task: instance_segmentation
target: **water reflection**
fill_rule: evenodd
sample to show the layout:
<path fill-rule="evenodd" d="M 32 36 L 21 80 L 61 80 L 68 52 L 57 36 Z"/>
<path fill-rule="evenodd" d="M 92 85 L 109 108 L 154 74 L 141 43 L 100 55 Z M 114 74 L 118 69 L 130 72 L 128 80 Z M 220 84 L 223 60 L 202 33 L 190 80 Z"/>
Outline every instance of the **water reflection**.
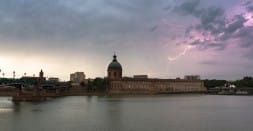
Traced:
<path fill-rule="evenodd" d="M 13 111 L 13 109 L 11 108 L 0 108 L 0 113 L 9 112 Z"/>
<path fill-rule="evenodd" d="M 196 95 L 171 95 L 169 96 L 144 96 L 140 97 L 126 96 L 92 96 L 70 97 L 66 97 L 55 99 L 49 101 L 37 103 L 24 102 L 18 103 L 14 103 L 5 97 L 0 98 L 0 131 L 20 131 L 20 129 L 26 131 L 43 131 L 47 130 L 80 131 L 146 131 L 163 131 L 167 130 L 186 131 L 209 131 L 213 130 L 218 131 L 236 131 L 240 130 L 251 131 L 253 128 L 252 122 L 253 118 L 252 112 L 253 108 L 253 96 L 218 96 Z"/>
<path fill-rule="evenodd" d="M 20 112 L 21 108 L 21 106 L 19 102 L 14 102 L 13 105 L 14 112 Z"/>
<path fill-rule="evenodd" d="M 123 109 L 121 107 L 121 99 L 120 99 L 117 101 L 112 101 L 112 98 L 110 97 L 101 97 L 102 100 L 107 100 L 103 102 L 105 103 L 105 109 L 107 109 L 105 113 L 106 114 L 105 118 L 109 118 L 111 120 L 105 120 L 106 122 L 107 128 L 109 128 L 109 129 L 113 127 L 114 129 L 112 130 L 118 130 L 122 128 L 123 127 L 124 127 L 123 123 L 122 122 L 122 116 L 121 112 Z"/>
<path fill-rule="evenodd" d="M 0 97 L 0 113 L 11 112 L 13 111 L 13 104 L 9 97 Z"/>

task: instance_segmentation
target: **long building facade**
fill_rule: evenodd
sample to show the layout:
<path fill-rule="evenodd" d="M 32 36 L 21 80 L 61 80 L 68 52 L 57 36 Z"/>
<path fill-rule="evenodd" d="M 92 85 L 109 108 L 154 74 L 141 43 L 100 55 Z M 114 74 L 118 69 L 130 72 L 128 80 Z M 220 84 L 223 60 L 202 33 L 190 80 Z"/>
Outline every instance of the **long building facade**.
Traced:
<path fill-rule="evenodd" d="M 196 79 L 189 79 L 191 80 L 183 79 L 160 79 L 140 78 L 122 78 L 122 69 L 121 64 L 118 63 L 116 55 L 114 55 L 114 59 L 113 60 L 109 65 L 107 71 L 108 71 L 109 87 L 109 93 L 116 94 L 149 94 L 170 93 L 202 93 L 206 92 L 206 88 L 204 86 L 204 82 L 200 80 Z M 113 75 L 112 77 L 112 74 L 121 74 L 119 75 Z M 112 67 L 110 66 L 113 65 Z"/>
<path fill-rule="evenodd" d="M 126 78 L 128 79 L 115 80 L 111 80 L 110 83 L 110 93 L 115 93 L 119 94 L 121 93 L 132 94 L 130 93 L 137 94 L 143 94 L 169 93 L 202 93 L 206 92 L 206 89 L 203 82 L 199 80 L 190 80 L 192 81 L 187 80 L 167 79 L 132 79 Z"/>

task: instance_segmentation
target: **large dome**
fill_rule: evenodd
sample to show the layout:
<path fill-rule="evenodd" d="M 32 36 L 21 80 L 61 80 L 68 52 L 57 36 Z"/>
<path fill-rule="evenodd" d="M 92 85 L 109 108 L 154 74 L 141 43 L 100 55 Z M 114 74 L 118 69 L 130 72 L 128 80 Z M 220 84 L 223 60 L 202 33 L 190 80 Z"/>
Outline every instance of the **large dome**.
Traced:
<path fill-rule="evenodd" d="M 122 66 L 121 65 L 117 60 L 117 56 L 115 54 L 113 57 L 113 61 L 109 64 L 108 69 L 109 70 L 114 69 L 112 70 L 119 69 L 117 70 L 122 70 Z"/>

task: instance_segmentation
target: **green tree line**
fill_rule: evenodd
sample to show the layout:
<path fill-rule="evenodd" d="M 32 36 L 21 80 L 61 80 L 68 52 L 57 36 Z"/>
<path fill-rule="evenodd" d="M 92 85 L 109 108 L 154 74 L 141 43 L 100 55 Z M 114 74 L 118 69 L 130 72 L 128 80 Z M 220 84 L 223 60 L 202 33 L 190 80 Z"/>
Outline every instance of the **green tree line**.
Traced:
<path fill-rule="evenodd" d="M 96 78 L 92 81 L 88 80 L 88 83 L 85 85 L 84 84 L 84 88 L 85 86 L 86 88 L 88 92 L 95 91 L 105 91 L 108 85 L 108 80 L 107 79 L 99 78 L 100 77 Z"/>
<path fill-rule="evenodd" d="M 217 80 L 215 79 L 211 80 L 205 79 L 204 82 L 205 87 L 209 89 L 211 88 L 224 86 L 227 82 L 228 83 L 236 85 L 236 87 L 240 88 L 242 87 L 246 87 L 253 88 L 253 77 L 247 76 L 246 76 L 242 79 L 233 81 L 221 80 Z"/>

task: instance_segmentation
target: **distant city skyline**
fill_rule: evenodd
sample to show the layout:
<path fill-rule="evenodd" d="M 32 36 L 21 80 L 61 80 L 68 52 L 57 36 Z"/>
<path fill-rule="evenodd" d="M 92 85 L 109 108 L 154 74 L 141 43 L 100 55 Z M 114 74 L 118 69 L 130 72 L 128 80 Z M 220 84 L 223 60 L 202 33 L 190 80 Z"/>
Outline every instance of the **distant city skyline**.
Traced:
<path fill-rule="evenodd" d="M 13 77 L 13 70 L 16 78 L 23 76 L 25 72 L 27 76 L 37 75 L 42 68 L 46 76 L 51 77 L 58 77 L 62 80 L 69 80 L 70 73 L 79 71 L 85 73 L 86 78 L 103 77 L 107 75 L 106 70 L 109 63 L 111 62 L 114 52 L 118 55 L 118 61 L 122 64 L 123 72 L 123 76 L 131 76 L 139 74 L 157 78 L 169 78 L 184 77 L 184 75 L 200 75 L 201 78 L 234 80 L 242 78 L 244 76 L 253 76 L 253 6 L 253 2 L 248 0 L 211 0 L 184 0 L 180 1 L 174 0 L 128 0 L 124 1 L 114 0 L 46 0 L 40 1 L 28 0 L 24 1 L 14 0 L 0 1 L 0 62 L 1 78 L 4 71 L 6 77 Z"/>

